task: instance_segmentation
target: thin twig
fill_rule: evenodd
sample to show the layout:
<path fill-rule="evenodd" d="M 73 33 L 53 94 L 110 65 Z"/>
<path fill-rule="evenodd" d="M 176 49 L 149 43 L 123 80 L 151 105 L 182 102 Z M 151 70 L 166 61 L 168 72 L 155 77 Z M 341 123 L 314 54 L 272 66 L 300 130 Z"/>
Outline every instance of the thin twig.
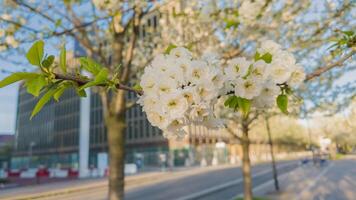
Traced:
<path fill-rule="evenodd" d="M 307 75 L 305 81 L 306 82 L 307 82 L 312 79 L 319 76 L 324 73 L 330 70 L 335 67 L 340 66 L 347 60 L 353 56 L 356 52 L 355 50 L 352 50 L 351 52 L 347 54 L 339 60 L 335 62 L 330 64 L 323 67 L 320 67 L 313 72 Z"/>

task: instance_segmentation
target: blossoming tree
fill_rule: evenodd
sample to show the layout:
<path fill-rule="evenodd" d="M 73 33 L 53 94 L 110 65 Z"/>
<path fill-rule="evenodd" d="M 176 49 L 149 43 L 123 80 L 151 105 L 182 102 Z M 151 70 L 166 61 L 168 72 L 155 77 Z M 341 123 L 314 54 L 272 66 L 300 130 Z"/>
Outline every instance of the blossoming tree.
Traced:
<path fill-rule="evenodd" d="M 34 116 L 52 98 L 59 100 L 64 91 L 71 88 L 76 90 L 79 96 L 85 96 L 85 88 L 98 87 L 103 106 L 103 113 L 105 124 L 108 130 L 109 162 L 110 171 L 109 182 L 109 199 L 123 199 L 123 184 L 125 112 L 127 108 L 125 96 L 126 91 L 135 92 L 140 96 L 139 101 L 152 124 L 162 129 L 166 137 L 184 137 L 186 125 L 193 124 L 202 124 L 209 127 L 221 127 L 225 124 L 213 113 L 218 99 L 226 98 L 225 106 L 235 111 L 241 110 L 243 120 L 247 120 L 251 109 L 271 106 L 275 101 L 282 112 L 287 112 L 288 98 L 292 87 L 302 82 L 304 78 L 304 71 L 296 62 L 293 55 L 274 42 L 264 39 L 251 60 L 247 57 L 235 57 L 251 53 L 251 49 L 262 36 L 268 36 L 265 30 L 277 31 L 278 40 L 291 39 L 282 46 L 294 46 L 294 50 L 301 48 L 301 41 L 307 46 L 312 38 L 327 32 L 323 29 L 315 28 L 315 33 L 307 36 L 298 33 L 306 27 L 300 27 L 303 22 L 297 20 L 299 14 L 304 15 L 308 7 L 303 4 L 285 4 L 283 9 L 272 10 L 273 4 L 269 1 L 260 1 L 238 4 L 234 1 L 227 1 L 218 6 L 215 1 L 186 4 L 186 8 L 180 11 L 167 12 L 170 20 L 177 20 L 177 23 L 165 23 L 159 35 L 148 31 L 146 38 L 139 38 L 144 18 L 167 3 L 152 1 L 100 1 L 80 2 L 67 0 L 53 4 L 43 1 L 29 3 L 21 0 L 5 0 L 6 8 L 0 19 L 2 23 L 0 33 L 1 40 L 0 49 L 5 52 L 2 59 L 9 58 L 8 54 L 21 50 L 21 44 L 41 39 L 45 39 L 58 44 L 58 37 L 69 36 L 77 40 L 84 49 L 88 57 L 80 57 L 80 69 L 88 72 L 90 76 L 83 74 L 80 70 L 74 71 L 68 69 L 66 59 L 66 49 L 62 48 L 56 62 L 55 56 L 44 53 L 44 42 L 40 40 L 34 43 L 26 55 L 29 62 L 38 68 L 38 72 L 21 72 L 13 73 L 0 82 L 0 88 L 23 79 L 29 93 L 41 97 L 33 111 Z M 354 54 L 354 48 L 348 54 L 326 66 L 320 66 L 306 76 L 306 80 L 310 80 L 340 65 Z M 244 144 L 244 155 L 245 199 L 252 199 L 250 168 L 248 152 L 248 142 Z M 350 4 L 342 4 L 337 16 L 327 16 L 326 19 L 335 19 L 341 22 L 348 18 L 342 14 L 350 9 Z M 338 40 L 337 47 L 354 46 L 355 35 L 349 32 L 347 38 Z M 147 66 L 144 70 L 139 87 L 128 87 L 142 66 Z M 46 24 L 43 28 L 31 25 L 37 21 Z M 243 122 L 245 129 L 244 138 L 248 141 L 248 128 Z M 285 39 L 278 31 L 287 30 Z M 263 24 L 269 20 L 273 21 L 266 28 Z M 307 55 L 314 46 L 302 52 Z M 107 89 L 112 90 L 113 97 L 109 97 Z M 290 24 L 284 22 L 292 19 L 297 19 Z M 324 26 L 328 26 L 329 20 L 325 20 Z M 65 8 L 67 12 L 63 13 L 60 8 Z M 290 35 L 294 31 L 299 34 Z M 165 53 L 161 54 L 167 46 Z"/>

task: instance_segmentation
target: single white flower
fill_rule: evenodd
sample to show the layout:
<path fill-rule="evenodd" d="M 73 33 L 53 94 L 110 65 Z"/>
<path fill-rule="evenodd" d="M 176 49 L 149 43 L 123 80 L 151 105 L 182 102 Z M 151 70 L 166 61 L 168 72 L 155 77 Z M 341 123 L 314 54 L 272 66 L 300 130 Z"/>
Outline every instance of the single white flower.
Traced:
<path fill-rule="evenodd" d="M 205 119 L 204 118 L 212 114 L 212 110 L 211 109 L 208 105 L 204 104 L 198 104 L 196 105 L 192 105 L 192 108 L 189 115 L 191 118 L 192 119 L 197 122 L 201 122 Z"/>
<path fill-rule="evenodd" d="M 163 96 L 161 100 L 162 100 L 162 106 L 166 111 L 170 117 L 171 118 L 173 119 L 182 118 L 189 107 L 188 102 L 186 99 L 182 94 L 183 93 L 173 92 L 175 93 L 168 94 Z"/>
<path fill-rule="evenodd" d="M 187 49 L 183 47 L 177 47 L 175 48 L 170 51 L 170 55 L 172 55 L 176 57 L 177 58 L 184 58 L 191 59 L 192 57 L 192 53 Z"/>
<path fill-rule="evenodd" d="M 146 93 L 150 93 L 156 91 L 156 87 L 157 78 L 158 78 L 155 73 L 144 73 L 141 78 L 140 85 Z"/>
<path fill-rule="evenodd" d="M 281 46 L 277 43 L 271 40 L 264 40 L 261 42 L 260 49 L 259 47 L 258 52 L 262 55 L 266 53 L 269 53 L 273 55 L 274 56 L 275 56 L 279 54 L 281 50 Z"/>
<path fill-rule="evenodd" d="M 259 81 L 263 81 L 266 80 L 269 75 L 269 70 L 267 69 L 271 66 L 270 65 L 266 63 L 262 60 L 259 60 L 253 64 L 251 68 L 251 72 L 249 76 L 250 77 L 255 80 Z"/>
<path fill-rule="evenodd" d="M 166 95 L 175 91 L 177 87 L 177 82 L 176 82 L 171 79 L 167 77 L 162 77 L 157 80 L 156 85 L 155 84 L 157 90 L 160 95 Z"/>
<path fill-rule="evenodd" d="M 261 91 L 261 86 L 260 82 L 254 80 L 249 78 L 245 79 L 239 79 L 236 81 L 235 90 L 235 95 L 243 98 L 250 99 L 259 95 Z"/>
<path fill-rule="evenodd" d="M 167 126 L 166 130 L 170 132 L 174 132 L 178 130 L 183 128 L 186 124 L 185 121 L 187 121 L 183 118 L 181 119 L 176 119 L 174 120 Z"/>
<path fill-rule="evenodd" d="M 242 22 L 246 24 L 253 23 L 256 19 L 258 15 L 261 11 L 262 6 L 263 8 L 264 2 L 263 0 L 259 0 L 251 1 L 245 0 L 247 1 L 242 1 L 242 3 L 239 9 L 239 15 Z"/>
<path fill-rule="evenodd" d="M 297 64 L 294 71 L 291 74 L 290 78 L 287 82 L 288 85 L 292 87 L 298 87 L 305 79 L 306 75 L 303 68 L 299 65 Z"/>
<path fill-rule="evenodd" d="M 147 118 L 150 123 L 154 126 L 159 127 L 161 129 L 166 129 L 170 122 L 170 120 L 167 115 L 166 115 L 162 112 L 152 111 L 145 113 L 147 114 Z"/>
<path fill-rule="evenodd" d="M 180 68 L 181 68 L 182 71 L 184 75 L 185 79 L 187 79 L 187 75 L 189 70 L 191 67 L 191 63 L 193 62 L 189 59 L 184 57 L 180 58 L 177 58 L 176 61 L 176 66 Z"/>
<path fill-rule="evenodd" d="M 279 84 L 286 82 L 289 78 L 291 74 L 291 71 L 283 60 L 277 59 L 279 60 L 273 60 L 270 67 L 268 68 L 271 79 L 276 83 L 281 83 Z"/>
<path fill-rule="evenodd" d="M 194 102 L 194 92 L 195 92 L 194 90 L 195 88 L 187 86 L 183 89 L 181 89 L 181 93 L 183 97 L 187 100 L 189 106 L 190 105 Z"/>
<path fill-rule="evenodd" d="M 191 66 L 187 75 L 188 80 L 191 80 L 192 83 L 201 83 L 207 81 L 205 78 L 206 78 L 207 69 L 207 65 L 206 62 L 202 61 L 192 61 Z"/>
<path fill-rule="evenodd" d="M 225 76 L 226 76 L 228 80 L 235 80 L 236 78 L 245 76 L 248 71 L 249 68 L 252 63 L 245 58 L 243 57 L 239 57 L 228 61 L 228 65 L 224 70 Z"/>
<path fill-rule="evenodd" d="M 170 64 L 171 64 L 173 63 L 169 63 L 168 60 L 165 55 L 161 54 L 160 54 L 156 56 L 155 56 L 151 63 L 152 68 L 156 70 L 158 70 L 162 72 L 164 72 L 168 69 Z"/>

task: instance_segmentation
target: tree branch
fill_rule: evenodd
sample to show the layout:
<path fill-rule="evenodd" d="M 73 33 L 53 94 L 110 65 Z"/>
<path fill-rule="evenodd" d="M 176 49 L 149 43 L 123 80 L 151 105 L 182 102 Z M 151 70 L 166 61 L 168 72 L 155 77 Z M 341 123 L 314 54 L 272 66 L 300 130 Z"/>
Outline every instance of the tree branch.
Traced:
<path fill-rule="evenodd" d="M 136 12 L 133 17 L 134 18 L 132 22 L 133 24 L 132 31 L 133 31 L 131 36 L 128 48 L 126 52 L 125 58 L 125 62 L 123 67 L 123 71 L 121 76 L 121 80 L 125 81 L 126 83 L 129 77 L 131 64 L 132 62 L 134 50 L 136 44 L 137 36 L 139 33 L 139 26 L 142 15 L 140 12 L 141 11 L 136 11 Z"/>
<path fill-rule="evenodd" d="M 56 73 L 54 73 L 55 79 L 62 80 L 67 80 L 72 81 L 78 84 L 79 85 L 83 85 L 87 83 L 92 81 L 93 80 L 88 80 L 82 79 L 78 77 L 69 75 L 65 75 Z M 133 92 L 139 95 L 143 95 L 143 91 L 142 90 L 138 90 L 123 84 L 117 83 L 115 86 L 116 89 L 123 90 L 131 92 Z M 96 86 L 109 86 L 106 84 L 100 84 Z"/>
<path fill-rule="evenodd" d="M 240 141 L 243 139 L 235 133 L 234 130 L 231 129 L 231 128 L 227 126 L 225 127 L 228 132 L 234 137 Z"/>
<path fill-rule="evenodd" d="M 343 63 L 350 58 L 356 53 L 356 50 L 352 50 L 351 52 L 347 54 L 339 60 L 335 62 L 330 64 L 323 67 L 320 67 L 313 72 L 307 75 L 305 81 L 306 82 L 307 82 L 313 79 L 330 70 L 335 67 L 342 66 Z"/>

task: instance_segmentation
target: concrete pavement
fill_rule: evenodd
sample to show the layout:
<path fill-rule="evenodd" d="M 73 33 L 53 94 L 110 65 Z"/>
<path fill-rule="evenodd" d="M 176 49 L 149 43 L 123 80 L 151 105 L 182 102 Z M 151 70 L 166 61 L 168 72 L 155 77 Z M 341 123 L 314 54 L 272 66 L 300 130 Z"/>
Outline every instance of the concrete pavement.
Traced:
<path fill-rule="evenodd" d="M 347 156 L 341 160 L 329 161 L 325 166 L 314 166 L 311 164 L 301 167 L 291 173 L 285 174 L 279 177 L 280 184 L 281 188 L 280 192 L 274 192 L 273 183 L 272 181 L 265 183 L 261 187 L 254 191 L 256 196 L 265 196 L 273 200 L 295 199 L 302 200 L 356 200 L 356 156 Z"/>

